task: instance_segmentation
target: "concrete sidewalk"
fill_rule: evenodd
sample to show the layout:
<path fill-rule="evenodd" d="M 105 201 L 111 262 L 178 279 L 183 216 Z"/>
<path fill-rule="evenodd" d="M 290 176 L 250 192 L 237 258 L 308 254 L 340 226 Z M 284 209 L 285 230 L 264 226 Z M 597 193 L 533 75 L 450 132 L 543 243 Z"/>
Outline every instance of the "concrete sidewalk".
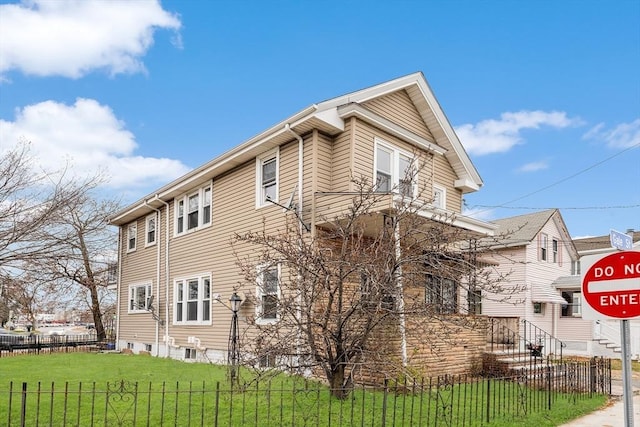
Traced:
<path fill-rule="evenodd" d="M 622 397 L 623 388 L 621 379 L 612 379 L 611 400 L 611 404 L 604 408 L 560 426 L 561 427 L 624 427 L 625 421 L 624 403 Z M 633 399 L 634 427 L 640 427 L 640 381 L 635 374 L 632 380 L 634 397 Z"/>
<path fill-rule="evenodd" d="M 560 427 L 624 427 L 625 423 L 624 403 L 620 397 L 616 397 L 612 404 L 605 408 L 596 411 L 590 414 L 563 425 Z M 633 399 L 634 415 L 634 427 L 640 427 L 640 394 L 635 394 Z"/>

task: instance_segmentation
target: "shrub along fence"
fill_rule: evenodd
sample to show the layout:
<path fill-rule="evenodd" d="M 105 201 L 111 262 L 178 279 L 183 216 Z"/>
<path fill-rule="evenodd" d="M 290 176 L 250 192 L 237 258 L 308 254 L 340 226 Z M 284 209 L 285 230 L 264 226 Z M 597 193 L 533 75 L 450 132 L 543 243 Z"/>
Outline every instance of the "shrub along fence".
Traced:
<path fill-rule="evenodd" d="M 308 381 L 275 380 L 230 387 L 217 383 L 141 383 L 122 380 L 105 384 L 87 383 L 43 384 L 11 383 L 8 389 L 0 389 L 0 422 L 10 426 L 280 426 L 476 426 L 500 419 L 515 421 L 533 413 L 550 410 L 563 400 L 573 403 L 596 394 L 609 394 L 611 389 L 610 360 L 594 359 L 589 361 L 539 367 L 521 372 L 514 376 L 501 378 L 481 378 L 466 376 L 445 376 L 419 381 L 388 381 L 383 388 L 358 388 L 344 400 L 332 398 L 328 389 L 318 382 Z"/>

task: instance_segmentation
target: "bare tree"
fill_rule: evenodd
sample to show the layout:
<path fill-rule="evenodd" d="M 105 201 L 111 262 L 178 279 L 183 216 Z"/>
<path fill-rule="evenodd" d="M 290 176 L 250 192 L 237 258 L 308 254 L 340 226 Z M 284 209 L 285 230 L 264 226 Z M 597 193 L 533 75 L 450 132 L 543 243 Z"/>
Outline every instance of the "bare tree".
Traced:
<path fill-rule="evenodd" d="M 58 212 L 57 225 L 48 236 L 49 240 L 55 243 L 59 256 L 47 260 L 47 269 L 56 281 L 67 281 L 79 286 L 79 292 L 75 293 L 74 300 L 86 302 L 87 306 L 91 312 L 98 339 L 105 340 L 106 334 L 102 314 L 101 302 L 111 303 L 114 292 L 108 289 L 111 271 L 117 255 L 117 237 L 114 230 L 108 225 L 108 217 L 119 208 L 119 202 L 111 199 L 98 200 L 91 195 L 88 188 L 84 195 L 78 199 L 76 204 L 67 206 Z"/>
<path fill-rule="evenodd" d="M 90 193 L 103 181 L 99 175 L 82 180 L 72 179 L 66 175 L 66 170 L 56 173 L 37 173 L 34 161 L 29 154 L 29 144 L 23 141 L 14 148 L 0 154 L 0 275 L 6 279 L 3 284 L 12 284 L 13 292 L 2 292 L 3 296 L 29 313 L 29 303 L 21 304 L 17 295 L 32 293 L 28 289 L 36 284 L 48 287 L 48 291 L 68 296 L 66 285 L 71 282 L 79 285 L 89 293 L 90 306 L 98 335 L 102 339 L 105 335 L 100 313 L 100 289 L 106 288 L 109 267 L 116 258 L 116 239 L 107 223 L 107 216 L 116 210 L 119 205 L 114 201 L 97 201 Z M 70 303 L 70 297 L 61 299 Z"/>
<path fill-rule="evenodd" d="M 248 326 L 243 341 L 245 363 L 252 366 L 270 360 L 284 368 L 324 375 L 335 397 L 345 398 L 353 387 L 355 375 L 366 363 L 371 369 L 391 375 L 408 368 L 408 361 L 393 356 L 401 353 L 387 350 L 395 344 L 400 347 L 410 335 L 436 348 L 444 341 L 452 343 L 458 339 L 460 329 L 477 327 L 483 323 L 474 313 L 473 305 L 482 292 L 501 296 L 503 278 L 490 274 L 491 266 L 479 264 L 477 241 L 484 236 L 453 225 L 456 217 L 418 203 L 419 197 L 410 199 L 393 192 L 379 192 L 379 186 L 369 184 L 365 178 L 352 181 L 357 191 L 342 194 L 349 202 L 347 207 L 332 218 L 325 218 L 313 233 L 307 233 L 293 216 L 286 229 L 277 233 L 251 232 L 236 235 L 234 242 L 238 263 L 244 274 L 245 283 L 258 287 L 257 297 L 252 297 L 256 314 L 247 316 Z"/>

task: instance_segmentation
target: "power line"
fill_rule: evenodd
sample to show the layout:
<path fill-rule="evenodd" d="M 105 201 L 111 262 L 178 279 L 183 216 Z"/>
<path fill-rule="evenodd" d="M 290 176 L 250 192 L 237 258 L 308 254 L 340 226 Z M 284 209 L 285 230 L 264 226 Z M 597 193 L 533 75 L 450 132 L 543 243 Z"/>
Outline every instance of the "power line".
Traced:
<path fill-rule="evenodd" d="M 623 209 L 640 208 L 640 204 L 632 205 L 603 206 L 596 206 L 574 207 L 537 207 L 517 206 L 489 205 L 475 204 L 474 207 L 489 208 L 493 209 L 498 208 L 520 210 L 548 210 L 552 209 L 569 210 L 598 210 L 619 209 Z"/>
<path fill-rule="evenodd" d="M 491 206 L 491 208 L 510 208 L 504 205 L 506 205 L 523 199 L 546 190 L 550 188 L 565 182 L 601 165 L 602 164 L 611 160 L 630 150 L 631 150 L 640 146 L 640 141 L 594 164 L 571 175 L 539 189 L 528 193 L 524 195 L 503 203 L 495 206 Z M 490 206 L 474 205 L 481 207 L 488 207 Z"/>

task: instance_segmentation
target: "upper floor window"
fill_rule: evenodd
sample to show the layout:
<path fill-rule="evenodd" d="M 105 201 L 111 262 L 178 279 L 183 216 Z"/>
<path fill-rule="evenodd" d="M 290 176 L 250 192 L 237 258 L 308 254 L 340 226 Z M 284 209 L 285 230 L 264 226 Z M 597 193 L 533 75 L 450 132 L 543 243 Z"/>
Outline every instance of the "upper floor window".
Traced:
<path fill-rule="evenodd" d="M 279 151 L 276 149 L 264 154 L 256 159 L 256 207 L 264 206 L 270 201 L 278 202 L 278 187 L 279 165 Z"/>
<path fill-rule="evenodd" d="M 192 323 L 197 324 L 210 323 L 211 319 L 211 280 L 209 275 L 199 275 L 185 279 L 176 279 L 174 287 L 174 324 Z"/>
<path fill-rule="evenodd" d="M 155 213 L 146 217 L 146 228 L 145 237 L 146 235 L 145 245 L 148 246 L 152 245 L 156 243 L 156 228 L 157 216 Z"/>
<path fill-rule="evenodd" d="M 178 235 L 187 232 L 191 232 L 211 224 L 211 205 L 212 201 L 211 194 L 211 186 L 209 185 L 176 199 L 175 208 L 175 233 Z"/>
<path fill-rule="evenodd" d="M 560 262 L 559 245 L 559 241 L 556 239 L 552 239 L 552 260 L 555 264 Z"/>
<path fill-rule="evenodd" d="M 430 274 L 426 274 L 425 295 L 425 304 L 432 306 L 435 312 L 443 314 L 450 314 L 458 312 L 458 285 L 454 280 Z"/>
<path fill-rule="evenodd" d="M 133 223 L 128 225 L 127 232 L 127 252 L 135 251 L 136 249 L 137 233 L 137 223 Z"/>
<path fill-rule="evenodd" d="M 432 205 L 437 208 L 446 209 L 446 188 L 433 184 L 433 196 Z"/>
<path fill-rule="evenodd" d="M 542 233 L 541 235 L 540 233 L 539 244 L 539 256 L 540 260 L 545 261 L 549 260 L 548 259 L 548 237 L 546 234 Z"/>
<path fill-rule="evenodd" d="M 278 311 L 278 307 L 280 295 L 280 265 L 274 266 L 259 266 L 257 278 L 257 294 L 256 319 L 258 323 L 266 323 L 275 321 L 279 318 Z"/>
<path fill-rule="evenodd" d="M 146 312 L 149 306 L 150 299 L 152 294 L 152 287 L 150 283 L 145 283 L 143 284 L 137 284 L 129 286 L 129 305 L 128 310 L 131 314 L 131 312 Z"/>
<path fill-rule="evenodd" d="M 416 170 L 413 157 L 411 154 L 402 151 L 376 138 L 375 143 L 375 179 L 376 191 L 381 192 L 388 192 L 395 191 L 405 197 L 413 197 L 416 193 Z"/>

